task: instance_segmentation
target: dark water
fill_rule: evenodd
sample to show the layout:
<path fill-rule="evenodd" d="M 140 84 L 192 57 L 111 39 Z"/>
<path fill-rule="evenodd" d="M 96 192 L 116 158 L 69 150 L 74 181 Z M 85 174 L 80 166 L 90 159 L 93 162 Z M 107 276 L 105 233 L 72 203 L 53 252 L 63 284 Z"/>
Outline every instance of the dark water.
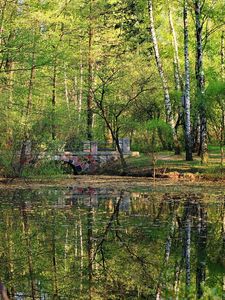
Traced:
<path fill-rule="evenodd" d="M 225 190 L 210 190 L 195 188 L 188 188 L 183 192 L 162 187 L 143 192 L 68 188 L 58 189 L 0 191 L 0 240 L 0 277 L 8 289 L 11 299 L 199 299 L 225 299 L 224 291 L 225 287 Z"/>

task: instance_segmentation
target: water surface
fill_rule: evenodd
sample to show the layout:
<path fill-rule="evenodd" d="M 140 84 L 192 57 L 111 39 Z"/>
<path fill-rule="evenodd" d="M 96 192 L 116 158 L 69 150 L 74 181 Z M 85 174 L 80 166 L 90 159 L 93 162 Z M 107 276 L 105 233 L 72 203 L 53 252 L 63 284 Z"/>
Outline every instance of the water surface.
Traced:
<path fill-rule="evenodd" d="M 67 187 L 69 188 L 0 191 L 0 206 L 1 210 L 0 227 L 0 277 L 8 289 L 11 299 L 149 299 L 224 299 L 223 291 L 225 284 L 225 262 L 224 258 L 225 244 L 225 190 L 216 188 L 207 189 L 196 186 L 190 187 L 185 190 L 159 186 L 145 191 L 130 191 L 103 189 Z"/>

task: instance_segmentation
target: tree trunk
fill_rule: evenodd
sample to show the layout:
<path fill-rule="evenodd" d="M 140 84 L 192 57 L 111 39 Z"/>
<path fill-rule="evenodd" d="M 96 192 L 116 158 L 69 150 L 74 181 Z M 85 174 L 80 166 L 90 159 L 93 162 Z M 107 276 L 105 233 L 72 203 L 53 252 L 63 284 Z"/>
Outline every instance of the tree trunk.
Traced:
<path fill-rule="evenodd" d="M 80 207 L 78 210 L 78 215 L 79 221 L 78 219 L 79 229 L 79 233 L 80 249 L 80 285 L 79 287 L 80 295 L 82 295 L 83 289 L 83 271 L 84 261 L 83 263 L 84 258 L 83 235 L 83 227 L 82 223 Z"/>
<path fill-rule="evenodd" d="M 34 49 L 32 55 L 32 63 L 29 81 L 28 92 L 27 102 L 26 107 L 24 119 L 23 134 L 23 139 L 21 147 L 19 162 L 19 164 L 17 172 L 17 176 L 19 176 L 19 178 L 22 174 L 23 168 L 27 160 L 26 153 L 27 146 L 27 142 L 29 139 L 28 125 L 30 112 L 32 104 L 33 88 L 33 83 L 35 75 L 35 67 L 34 63 L 35 57 L 35 46 L 34 44 Z"/>
<path fill-rule="evenodd" d="M 4 29 L 4 27 L 5 13 L 7 4 L 7 0 L 6 0 L 2 3 L 0 11 L 0 33 L 2 33 Z M 0 45 L 2 48 L 4 41 L 3 37 L 2 39 L 2 34 L 0 37 Z"/>
<path fill-rule="evenodd" d="M 174 232 L 175 230 L 175 223 L 176 211 L 174 206 L 172 207 L 171 216 L 171 223 L 170 228 L 165 245 L 165 250 L 163 264 L 159 275 L 157 287 L 156 292 L 156 300 L 158 300 L 162 299 L 161 296 L 162 289 L 163 283 L 164 277 L 163 279 L 164 272 L 166 272 L 170 255 Z"/>
<path fill-rule="evenodd" d="M 9 150 L 11 148 L 13 139 L 12 134 L 12 128 L 10 128 L 11 116 L 13 109 L 13 99 L 14 79 L 14 73 L 13 71 L 14 63 L 12 59 L 8 57 L 7 59 L 6 68 L 7 79 L 6 80 L 6 92 L 8 95 L 8 100 L 6 106 L 6 117 L 5 121 L 6 129 L 6 146 Z"/>
<path fill-rule="evenodd" d="M 173 21 L 171 10 L 169 7 L 169 18 L 170 28 L 173 40 L 174 56 L 174 73 L 175 85 L 175 89 L 178 91 L 183 90 L 183 85 L 182 78 L 180 72 L 179 55 L 177 38 L 176 33 L 174 26 Z"/>
<path fill-rule="evenodd" d="M 195 0 L 195 18 L 196 40 L 196 69 L 197 91 L 197 95 L 199 99 L 200 103 L 199 107 L 200 115 L 200 124 L 201 128 L 200 135 L 200 142 L 201 162 L 203 163 L 207 163 L 208 161 L 208 151 L 207 128 L 206 107 L 205 105 L 204 98 L 205 82 L 203 68 L 203 55 L 202 34 L 203 24 L 201 23 L 202 5 L 201 0 Z"/>
<path fill-rule="evenodd" d="M 190 104 L 190 76 L 189 55 L 189 43 L 188 24 L 187 3 L 187 2 L 188 1 L 184 0 L 184 9 L 183 13 L 184 23 L 184 48 L 185 68 L 185 79 L 184 100 L 185 121 L 185 141 L 186 155 L 186 159 L 187 161 L 191 161 L 193 160 L 192 155 L 192 146 L 191 125 Z"/>
<path fill-rule="evenodd" d="M 64 251 L 64 269 L 65 273 L 67 273 L 69 269 L 68 264 L 69 266 L 69 262 L 67 261 L 68 259 L 68 254 L 69 242 L 68 244 L 69 236 L 69 231 L 67 227 L 66 232 L 65 238 Z"/>
<path fill-rule="evenodd" d="M 225 31 L 222 31 L 221 40 L 221 76 L 223 81 L 225 76 L 224 68 L 224 64 L 225 52 L 225 48 L 224 37 Z"/>
<path fill-rule="evenodd" d="M 196 250 L 197 256 L 196 277 L 196 284 L 197 298 L 199 299 L 203 296 L 203 292 L 202 285 L 205 281 L 206 277 L 206 261 L 207 253 L 206 255 L 207 239 L 207 219 L 206 221 L 207 215 L 206 211 L 204 208 L 202 204 L 198 203 L 197 205 L 198 221 L 198 229 L 197 244 L 196 242 L 197 248 L 197 252 Z"/>
<path fill-rule="evenodd" d="M 80 68 L 80 85 L 79 90 L 78 105 L 78 120 L 82 119 L 81 118 L 82 105 L 83 99 L 83 60 L 81 55 Z"/>
<path fill-rule="evenodd" d="M 167 123 L 171 126 L 173 134 L 173 139 L 174 149 L 176 154 L 180 154 L 180 148 L 177 137 L 175 127 L 175 123 L 172 112 L 171 100 L 170 99 L 169 90 L 167 80 L 164 73 L 163 67 L 160 56 L 158 45 L 158 43 L 155 30 L 153 14 L 153 9 L 152 0 L 148 0 L 148 6 L 150 22 L 150 34 L 151 34 L 154 51 L 157 68 L 161 79 L 163 91 L 164 93 L 164 98 L 166 113 L 166 119 Z"/>
<path fill-rule="evenodd" d="M 225 126 L 225 109 L 224 104 L 222 99 L 221 104 L 221 124 L 221 131 L 220 142 L 221 160 L 221 166 L 223 166 L 224 158 L 224 144 Z M 221 73 L 222 81 L 224 81 L 224 58 L 225 54 L 224 39 L 224 31 L 222 31 L 221 40 Z"/>
<path fill-rule="evenodd" d="M 88 280 L 89 286 L 89 295 L 88 299 L 91 300 L 93 299 L 93 272 L 94 256 L 94 252 L 93 233 L 94 216 L 94 212 L 92 200 L 91 196 L 90 196 L 88 213 L 87 214 L 87 242 L 88 260 L 88 274 L 89 282 Z"/>
<path fill-rule="evenodd" d="M 106 115 L 105 114 L 105 113 L 102 109 L 103 118 L 105 121 L 105 123 L 108 128 L 110 132 L 114 143 L 115 143 L 117 151 L 119 152 L 121 165 L 122 169 L 122 175 L 125 175 L 127 171 L 127 164 L 123 154 L 123 152 L 120 145 L 119 140 L 118 131 L 117 131 L 114 129 L 113 129 L 108 120 Z"/>
<path fill-rule="evenodd" d="M 93 109 L 92 111 L 93 101 L 94 96 L 93 93 L 94 70 L 93 51 L 93 39 L 94 35 L 93 24 L 93 0 L 89 0 L 89 31 L 88 36 L 89 34 L 88 51 L 88 85 L 87 106 L 87 136 L 88 140 L 92 140 L 93 136 L 92 128 L 93 126 Z"/>
<path fill-rule="evenodd" d="M 185 214 L 185 222 L 184 227 L 185 225 L 184 232 L 185 230 L 184 245 L 184 254 L 185 260 L 186 278 L 186 295 L 187 299 L 189 299 L 189 295 L 191 280 L 191 227 L 190 208 L 190 204 L 189 202 L 185 205 L 187 205 Z"/>
<path fill-rule="evenodd" d="M 123 152 L 120 146 L 119 139 L 117 135 L 115 137 L 115 134 L 112 134 L 113 139 L 116 145 L 116 147 L 119 153 L 120 157 L 121 164 L 122 168 L 122 175 L 125 175 L 127 171 L 127 164 L 123 154 Z M 110 129 L 111 133 L 113 132 Z"/>
<path fill-rule="evenodd" d="M 225 108 L 223 103 L 221 103 L 221 127 L 220 131 L 221 129 L 220 136 L 220 144 L 221 160 L 221 166 L 223 166 L 224 158 L 224 143 L 225 127 Z"/>
<path fill-rule="evenodd" d="M 51 247 L 52 253 L 52 270 L 53 280 L 52 278 L 53 284 L 53 290 L 54 296 L 53 294 L 53 299 L 58 299 L 58 269 L 56 248 L 56 241 L 55 224 L 55 211 L 53 211 L 52 214 L 53 219 L 52 232 L 51 241 L 52 239 Z"/>
<path fill-rule="evenodd" d="M 70 110 L 69 97 L 68 86 L 68 82 L 66 70 L 65 68 L 64 75 L 64 81 L 65 97 L 66 102 L 68 113 L 69 119 L 71 119 L 70 114 Z"/>
<path fill-rule="evenodd" d="M 56 61 L 55 59 L 53 70 L 52 87 L 52 139 L 55 140 L 56 138 L 56 129 L 55 116 L 56 100 L 56 88 L 57 72 Z"/>
<path fill-rule="evenodd" d="M 177 131 L 180 124 L 182 124 L 183 116 L 183 109 L 184 105 L 183 92 L 184 87 L 183 86 L 183 80 L 180 71 L 179 55 L 177 38 L 176 33 L 174 26 L 171 10 L 169 6 L 169 17 L 170 29 L 172 36 L 172 41 L 174 52 L 173 62 L 174 68 L 174 75 L 175 89 L 177 92 L 181 92 L 181 100 L 178 107 L 177 118 L 176 124 L 175 127 L 176 134 L 177 136 Z"/>
<path fill-rule="evenodd" d="M 115 143 L 117 151 L 119 152 L 121 165 L 122 169 L 122 174 L 125 175 L 127 171 L 127 164 L 123 154 L 123 152 L 120 146 L 118 132 L 118 126 L 116 130 L 115 128 L 114 130 L 113 125 L 111 125 L 107 117 L 107 110 L 106 112 L 101 104 L 99 105 L 98 105 L 100 109 L 102 114 L 101 116 L 104 120 L 107 127 L 112 137 L 114 143 Z"/>
<path fill-rule="evenodd" d="M 11 282 L 10 295 L 13 298 L 15 295 L 15 289 L 13 284 L 15 279 L 15 275 L 14 277 L 15 272 L 14 268 L 13 247 L 14 245 L 12 237 L 13 227 L 13 225 L 12 218 L 7 212 L 5 216 L 5 221 L 7 225 L 7 228 L 5 232 L 5 252 L 7 255 L 8 266 L 7 264 L 8 271 L 7 269 L 9 280 Z"/>
<path fill-rule="evenodd" d="M 174 300 L 178 300 L 179 298 L 180 279 L 181 274 L 183 270 L 184 259 L 184 255 L 183 254 L 179 260 L 178 261 L 178 257 L 175 263 L 174 281 L 173 289 L 174 293 Z M 179 249 L 180 246 L 184 246 L 182 244 L 182 228 L 181 223 L 180 225 L 178 221 L 178 237 L 176 240 L 174 247 L 177 249 Z"/>
<path fill-rule="evenodd" d="M 201 152 L 200 145 L 200 139 L 201 133 L 200 118 L 199 114 L 198 112 L 195 116 L 195 119 L 193 123 L 193 151 L 197 153 L 200 157 Z"/>
<path fill-rule="evenodd" d="M 34 273 L 33 263 L 31 243 L 29 235 L 29 226 L 28 217 L 26 211 L 26 204 L 24 203 L 22 208 L 21 211 L 23 225 L 24 235 L 24 240 L 26 245 L 27 259 L 29 274 L 29 280 L 31 288 L 31 296 L 30 298 L 34 300 L 36 299 L 37 295 L 36 291 L 37 289 L 35 282 L 35 278 Z"/>

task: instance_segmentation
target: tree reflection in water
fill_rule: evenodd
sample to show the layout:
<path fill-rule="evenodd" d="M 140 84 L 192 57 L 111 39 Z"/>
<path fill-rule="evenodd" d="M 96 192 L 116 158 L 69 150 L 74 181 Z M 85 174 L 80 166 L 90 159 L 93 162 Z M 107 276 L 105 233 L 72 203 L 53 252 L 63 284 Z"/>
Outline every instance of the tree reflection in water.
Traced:
<path fill-rule="evenodd" d="M 208 297 L 212 299 L 222 299 L 224 284 L 224 253 L 225 237 L 224 196 L 222 192 L 215 194 L 203 192 L 191 193 L 166 192 L 161 191 L 133 192 L 96 189 L 83 189 L 71 188 L 55 190 L 21 190 L 1 192 L 1 211 L 0 234 L 2 242 L 0 246 L 0 277 L 8 289 L 11 299 L 192 299 Z"/>

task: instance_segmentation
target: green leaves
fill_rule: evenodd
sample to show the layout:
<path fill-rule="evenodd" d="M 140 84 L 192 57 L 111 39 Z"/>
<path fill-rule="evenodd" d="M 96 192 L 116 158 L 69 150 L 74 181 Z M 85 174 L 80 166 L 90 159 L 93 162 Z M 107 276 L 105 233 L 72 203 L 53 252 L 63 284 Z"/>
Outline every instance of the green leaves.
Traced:
<path fill-rule="evenodd" d="M 151 120 L 147 122 L 146 123 L 145 127 L 149 133 L 150 132 L 151 132 L 157 129 L 161 130 L 166 134 L 164 135 L 170 136 L 168 135 L 172 134 L 171 128 L 166 122 L 161 119 L 155 119 Z"/>
<path fill-rule="evenodd" d="M 54 118 L 57 139 L 64 145 L 73 137 L 80 141 L 85 139 L 87 113 L 86 104 L 89 82 L 89 68 L 88 63 L 91 54 L 93 66 L 93 90 L 96 102 L 101 99 L 102 88 L 104 83 L 104 109 L 115 133 L 117 129 L 121 136 L 134 136 L 134 140 L 145 139 L 146 131 L 151 138 L 152 132 L 160 132 L 164 141 L 170 141 L 171 133 L 164 123 L 165 111 L 163 100 L 162 84 L 158 75 L 149 30 L 149 20 L 146 0 L 126 0 L 93 0 L 49 1 L 28 0 L 19 5 L 17 1 L 2 1 L 0 13 L 0 91 L 2 124 L 0 124 L 0 137 L 7 135 L 6 141 L 14 134 L 22 138 L 25 125 L 31 136 L 47 147 L 51 142 L 51 132 Z M 224 1 L 214 1 L 206 0 L 203 9 L 202 21 L 206 20 L 203 25 L 204 53 L 204 69 L 207 89 L 204 98 L 208 106 L 209 116 L 220 115 L 218 103 L 224 100 L 223 83 L 217 83 L 221 77 L 221 33 L 223 22 Z M 168 10 L 170 6 L 177 38 L 180 75 L 182 79 L 184 66 L 183 55 L 183 38 L 182 3 L 176 0 L 172 7 L 167 0 L 160 0 L 153 3 L 155 14 L 155 24 L 163 66 L 172 102 L 172 114 L 177 122 L 180 107 L 182 91 L 175 89 L 174 66 L 174 48 L 169 22 Z M 200 99 L 196 97 L 195 60 L 195 34 L 194 19 L 190 18 L 190 54 L 192 109 L 191 113 L 194 119 Z M 105 122 L 96 114 L 93 130 L 96 138 L 105 139 Z M 28 121 L 24 122 L 24 113 L 27 107 L 28 97 L 32 98 Z M 91 51 L 89 51 L 89 36 L 90 24 L 93 30 L 93 37 Z M 94 114 L 100 112 L 95 103 L 93 107 Z M 55 108 L 52 107 L 53 90 L 55 94 Z M 162 148 L 162 142 L 157 133 L 157 142 Z M 137 131 L 137 121 L 144 130 Z M 35 71 L 30 81 L 32 67 Z M 43 139 L 40 139 L 41 133 L 40 127 L 43 131 Z M 188 8 L 194 13 L 192 5 Z M 177 132 L 182 132 L 181 125 Z M 89 12 L 92 4 L 92 13 Z M 183 140 L 182 134 L 179 138 Z"/>

